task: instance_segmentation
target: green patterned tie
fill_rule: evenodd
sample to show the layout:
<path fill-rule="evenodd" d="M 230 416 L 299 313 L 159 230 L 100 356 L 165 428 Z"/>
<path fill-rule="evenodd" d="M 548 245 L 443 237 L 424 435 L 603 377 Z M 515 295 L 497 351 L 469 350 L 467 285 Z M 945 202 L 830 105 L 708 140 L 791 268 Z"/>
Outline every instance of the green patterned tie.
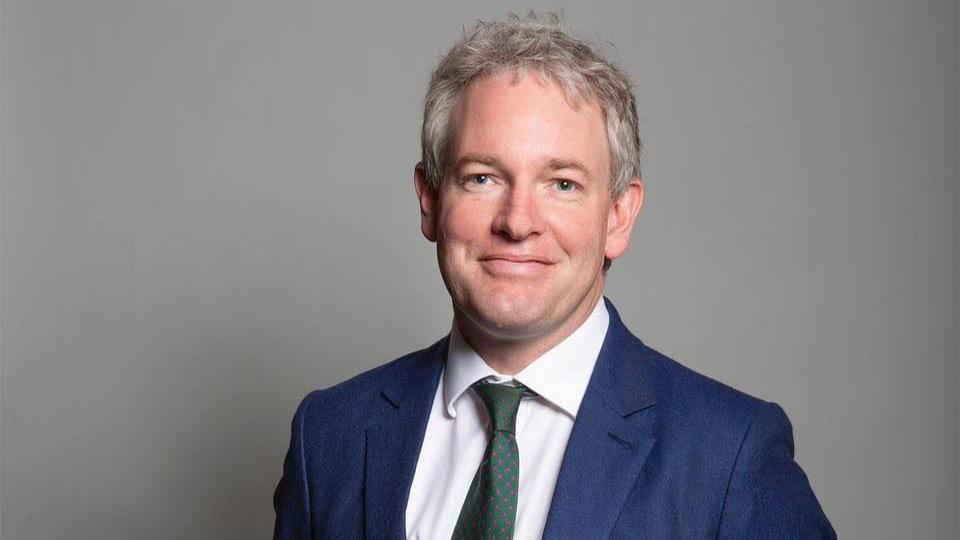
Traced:
<path fill-rule="evenodd" d="M 491 384 L 481 381 L 472 385 L 485 404 L 491 421 L 492 433 L 482 461 L 475 475 L 462 508 L 453 535 L 453 540 L 489 540 L 512 539 L 516 519 L 519 470 L 519 453 L 515 435 L 515 423 L 520 402 L 526 388 L 521 385 Z"/>

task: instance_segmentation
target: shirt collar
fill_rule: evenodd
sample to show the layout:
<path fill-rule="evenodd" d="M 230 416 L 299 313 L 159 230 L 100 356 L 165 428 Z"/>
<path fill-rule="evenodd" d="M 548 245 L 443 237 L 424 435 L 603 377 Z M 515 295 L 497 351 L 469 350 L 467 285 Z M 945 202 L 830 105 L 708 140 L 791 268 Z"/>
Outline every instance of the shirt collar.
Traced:
<path fill-rule="evenodd" d="M 514 376 L 500 374 L 487 364 L 464 339 L 454 324 L 451 330 L 447 360 L 443 375 L 444 399 L 447 415 L 456 418 L 456 403 L 471 385 L 481 379 L 487 379 L 495 383 L 516 380 L 575 419 L 609 325 L 609 315 L 602 297 L 582 325 L 560 343 L 548 351 Z"/>

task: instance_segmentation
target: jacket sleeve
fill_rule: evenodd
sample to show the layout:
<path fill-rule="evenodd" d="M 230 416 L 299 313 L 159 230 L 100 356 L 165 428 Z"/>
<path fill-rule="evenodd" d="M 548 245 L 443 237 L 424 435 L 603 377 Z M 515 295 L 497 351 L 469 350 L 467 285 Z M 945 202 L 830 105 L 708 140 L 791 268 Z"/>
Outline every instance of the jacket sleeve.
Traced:
<path fill-rule="evenodd" d="M 290 445 L 284 461 L 282 477 L 274 493 L 274 507 L 276 515 L 274 534 L 274 540 L 305 540 L 311 538 L 310 505 L 308 485 L 303 452 L 303 423 L 310 398 L 309 394 L 300 404 L 295 414 L 292 424 Z"/>
<path fill-rule="evenodd" d="M 776 404 L 764 403 L 750 425 L 742 442 L 728 485 L 717 539 L 835 539 L 836 534 L 823 512 L 802 469 L 794 460 L 794 444 L 791 425 L 784 411 Z"/>

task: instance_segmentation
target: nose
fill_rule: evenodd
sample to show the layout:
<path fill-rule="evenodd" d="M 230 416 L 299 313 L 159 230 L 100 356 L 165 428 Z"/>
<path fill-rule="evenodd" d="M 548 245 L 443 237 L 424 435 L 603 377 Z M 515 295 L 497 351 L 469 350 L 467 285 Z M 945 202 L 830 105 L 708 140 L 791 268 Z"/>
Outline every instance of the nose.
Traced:
<path fill-rule="evenodd" d="M 533 188 L 516 181 L 505 194 L 498 213 L 493 223 L 493 232 L 510 240 L 519 241 L 542 232 L 543 224 L 538 201 Z"/>

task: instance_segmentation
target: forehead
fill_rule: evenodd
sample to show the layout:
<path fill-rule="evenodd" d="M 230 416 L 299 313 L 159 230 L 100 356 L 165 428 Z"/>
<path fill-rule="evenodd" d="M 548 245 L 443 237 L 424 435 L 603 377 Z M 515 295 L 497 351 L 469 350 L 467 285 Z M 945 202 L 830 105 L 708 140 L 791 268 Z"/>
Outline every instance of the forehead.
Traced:
<path fill-rule="evenodd" d="M 493 155 L 505 161 L 528 164 L 553 160 L 576 160 L 584 163 L 599 176 L 605 176 L 609 168 L 609 155 L 604 118 L 598 102 L 592 99 L 571 100 L 560 85 L 550 78 L 541 76 L 537 73 L 506 71 L 487 76 L 472 82 L 464 90 L 451 113 L 451 152 L 454 158 L 465 153 L 481 153 Z"/>

